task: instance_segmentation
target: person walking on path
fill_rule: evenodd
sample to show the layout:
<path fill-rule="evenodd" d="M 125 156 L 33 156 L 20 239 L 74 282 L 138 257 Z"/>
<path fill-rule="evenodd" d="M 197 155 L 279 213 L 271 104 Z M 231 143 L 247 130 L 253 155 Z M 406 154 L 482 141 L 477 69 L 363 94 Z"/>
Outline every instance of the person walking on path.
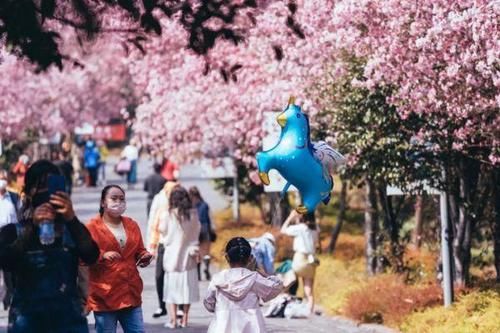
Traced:
<path fill-rule="evenodd" d="M 9 314 L 9 333 L 44 333 L 48 332 L 61 333 L 71 332 L 78 333 L 88 333 L 87 320 L 83 314 L 77 284 L 79 261 L 92 265 L 99 257 L 99 249 L 86 228 L 75 215 L 70 197 L 64 192 L 50 193 L 48 189 L 48 178 L 61 175 L 59 169 L 51 162 L 41 159 L 29 167 L 26 173 L 23 202 L 19 222 L 7 224 L 0 229 L 0 268 L 12 271 L 16 286 Z M 41 226 L 46 224 L 51 220 L 55 237 L 50 242 L 40 234 Z"/>
<path fill-rule="evenodd" d="M 209 268 L 211 259 L 210 252 L 210 248 L 211 242 L 215 240 L 216 235 L 211 221 L 209 207 L 207 203 L 203 199 L 197 187 L 194 186 L 189 189 L 189 193 L 194 206 L 197 210 L 198 216 L 201 224 L 201 228 L 199 236 L 200 248 L 200 256 L 205 266 L 203 271 L 205 275 L 206 281 L 210 280 L 211 277 Z M 201 282 L 201 263 L 198 263 L 197 268 L 198 278 Z"/>
<path fill-rule="evenodd" d="M 171 328 L 177 328 L 177 306 L 182 304 L 183 315 L 180 323 L 180 327 L 187 327 L 190 305 L 199 300 L 199 290 L 196 267 L 199 260 L 199 252 L 198 241 L 199 233 L 201 228 L 197 213 L 193 206 L 187 190 L 180 186 L 175 186 L 172 191 L 169 200 L 169 208 L 162 218 L 160 224 L 159 229 L 163 237 L 163 241 L 165 249 L 165 255 L 163 259 L 166 274 L 165 283 L 166 294 L 165 300 L 169 307 L 169 320 L 164 326 Z"/>
<path fill-rule="evenodd" d="M 99 183 L 102 185 L 106 185 L 106 167 L 107 159 L 109 155 L 110 154 L 108 149 L 104 140 L 99 140 L 97 143 L 98 148 L 100 156 L 100 161 L 98 171 L 98 175 Z"/>
<path fill-rule="evenodd" d="M 20 208 L 21 201 L 19 195 L 16 193 L 8 190 L 8 174 L 6 170 L 0 169 L 0 228 L 10 223 L 18 223 L 18 215 Z M 13 293 L 13 287 L 12 274 L 5 270 L 2 271 L 4 286 L 4 296 L 2 302 L 3 302 L 4 310 L 7 310 L 10 305 Z"/>
<path fill-rule="evenodd" d="M 281 232 L 286 235 L 293 237 L 293 245 L 294 255 L 292 264 L 292 268 L 298 277 L 302 278 L 304 289 L 304 293 L 308 302 L 309 313 L 312 314 L 314 310 L 314 295 L 313 290 L 315 274 L 318 263 L 315 256 L 316 248 L 319 244 L 319 231 L 313 214 L 300 215 L 297 211 L 293 210 L 281 228 Z M 290 225 L 298 220 L 299 224 Z"/>
<path fill-rule="evenodd" d="M 14 166 L 12 170 L 12 172 L 16 177 L 16 186 L 19 191 L 22 191 L 23 188 L 25 183 L 25 175 L 27 171 L 28 168 L 29 158 L 26 154 L 22 154 L 21 156 L 20 154 L 18 161 Z"/>
<path fill-rule="evenodd" d="M 160 221 L 160 217 L 164 216 L 169 207 L 169 199 L 172 189 L 179 184 L 178 183 L 171 181 L 167 181 L 162 190 L 154 196 L 149 215 L 147 229 L 147 248 L 149 252 L 153 254 L 156 259 L 155 272 L 155 283 L 157 295 L 158 297 L 159 307 L 153 314 L 153 318 L 158 318 L 167 314 L 166 304 L 164 300 L 164 287 L 165 271 L 163 265 L 164 254 L 165 250 L 159 229 Z"/>
<path fill-rule="evenodd" d="M 158 163 L 154 163 L 153 168 L 153 174 L 149 175 L 146 179 L 144 183 L 144 189 L 147 193 L 147 216 L 149 217 L 150 212 L 151 208 L 152 202 L 156 194 L 160 192 L 166 183 L 166 179 L 160 175 L 161 167 Z"/>
<path fill-rule="evenodd" d="M 127 174 L 127 183 L 129 189 L 133 189 L 137 181 L 137 163 L 139 156 L 139 150 L 136 144 L 136 139 L 131 139 L 128 145 L 124 149 L 121 154 L 121 157 L 129 161 L 130 163 L 130 168 Z"/>
<path fill-rule="evenodd" d="M 119 321 L 125 333 L 136 333 L 145 332 L 141 305 L 142 301 L 141 296 L 143 285 L 137 266 L 144 267 L 148 266 L 152 260 L 152 256 L 144 247 L 140 229 L 137 223 L 130 218 L 123 216 L 126 209 L 125 193 L 123 189 L 116 185 L 109 185 L 102 190 L 99 210 L 99 214 L 89 221 L 88 228 L 92 236 L 99 246 L 100 254 L 97 263 L 89 267 L 89 294 L 87 306 L 89 311 L 94 311 L 97 333 L 115 333 Z"/>
<path fill-rule="evenodd" d="M 97 185 L 97 181 L 98 173 L 97 173 L 100 161 L 100 156 L 99 151 L 95 144 L 94 140 L 89 140 L 85 143 L 84 154 L 84 166 L 87 171 L 88 175 L 88 180 L 87 185 L 91 187 L 95 187 Z"/>
<path fill-rule="evenodd" d="M 161 168 L 161 175 L 168 181 L 174 181 L 178 178 L 179 174 L 178 166 L 171 160 L 167 158 L 164 158 Z"/>
<path fill-rule="evenodd" d="M 225 251 L 230 268 L 215 274 L 209 285 L 204 302 L 204 307 L 215 315 L 209 326 L 208 333 L 262 333 L 266 332 L 263 315 L 260 309 L 259 300 L 269 301 L 282 292 L 284 284 L 275 276 L 269 276 L 261 270 L 254 271 L 248 270 L 247 265 L 252 264 L 251 247 L 247 240 L 241 237 L 232 238 L 227 244 Z"/>

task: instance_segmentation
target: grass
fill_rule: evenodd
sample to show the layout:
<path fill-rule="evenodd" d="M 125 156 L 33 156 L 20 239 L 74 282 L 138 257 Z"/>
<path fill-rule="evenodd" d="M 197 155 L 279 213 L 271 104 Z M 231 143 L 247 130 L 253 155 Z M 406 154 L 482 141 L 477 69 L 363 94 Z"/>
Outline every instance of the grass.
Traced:
<path fill-rule="evenodd" d="M 407 317 L 400 327 L 402 332 L 413 333 L 486 333 L 500 332 L 500 296 L 498 284 L 496 289 L 492 289 L 483 291 L 476 291 L 460 296 L 457 301 L 451 308 L 447 309 L 441 306 L 431 308 L 416 312 Z"/>

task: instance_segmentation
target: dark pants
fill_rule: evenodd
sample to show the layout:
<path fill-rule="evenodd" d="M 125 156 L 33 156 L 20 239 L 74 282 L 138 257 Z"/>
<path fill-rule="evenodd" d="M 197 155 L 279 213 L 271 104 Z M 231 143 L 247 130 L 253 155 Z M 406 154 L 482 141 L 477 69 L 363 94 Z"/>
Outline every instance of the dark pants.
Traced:
<path fill-rule="evenodd" d="M 3 300 L 3 305 L 5 310 L 7 310 L 11 303 L 13 294 L 13 284 L 12 273 L 5 271 L 3 271 L 3 277 L 5 290 L 5 294 Z"/>
<path fill-rule="evenodd" d="M 165 250 L 163 245 L 159 244 L 157 251 L 157 256 L 155 273 L 156 287 L 159 302 L 160 308 L 164 309 L 165 307 L 165 303 L 163 299 L 164 293 L 164 280 L 165 272 L 163 266 L 163 262 L 164 252 Z"/>
<path fill-rule="evenodd" d="M 153 198 L 150 199 L 149 197 L 147 200 L 147 217 L 149 218 L 150 211 L 153 199 Z"/>
<path fill-rule="evenodd" d="M 89 179 L 89 184 L 87 185 L 94 187 L 97 185 L 97 167 L 92 167 L 94 168 L 87 168 Z"/>

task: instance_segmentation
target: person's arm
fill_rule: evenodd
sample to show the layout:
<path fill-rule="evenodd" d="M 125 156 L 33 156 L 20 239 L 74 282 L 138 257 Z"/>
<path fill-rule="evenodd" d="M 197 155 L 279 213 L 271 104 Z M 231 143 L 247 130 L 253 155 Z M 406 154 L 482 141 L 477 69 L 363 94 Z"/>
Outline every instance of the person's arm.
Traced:
<path fill-rule="evenodd" d="M 287 234 L 287 232 L 286 232 L 290 224 L 293 222 L 299 217 L 299 213 L 295 210 L 293 210 L 289 215 L 285 221 L 281 228 L 281 233 Z"/>
<path fill-rule="evenodd" d="M 63 218 L 75 244 L 79 257 L 84 263 L 89 265 L 95 263 L 99 257 L 99 249 L 96 242 L 92 238 L 90 233 L 86 227 L 77 218 L 74 213 L 71 200 L 66 192 L 58 192 L 55 194 L 51 195 L 50 203 L 52 207 L 56 207 L 55 211 L 60 214 Z"/>
<path fill-rule="evenodd" d="M 216 288 L 211 282 L 208 288 L 207 293 L 203 301 L 204 306 L 207 310 L 208 311 L 212 313 L 215 312 L 216 304 Z"/>
<path fill-rule="evenodd" d="M 135 228 L 135 232 L 138 234 L 139 238 L 139 244 L 137 248 L 135 259 L 138 261 L 140 261 L 139 265 L 140 267 L 144 267 L 148 266 L 151 262 L 153 255 L 150 253 L 145 249 L 140 229 L 138 225 L 136 223 Z"/>
<path fill-rule="evenodd" d="M 76 216 L 75 216 L 72 221 L 67 222 L 66 225 L 75 243 L 77 249 L 78 255 L 83 262 L 88 265 L 94 264 L 98 260 L 100 252 L 97 244 L 92 238 L 88 230 L 85 225 L 80 222 Z"/>
<path fill-rule="evenodd" d="M 267 302 L 274 298 L 282 292 L 284 288 L 283 283 L 278 277 L 273 275 L 269 276 L 266 276 L 262 274 L 259 274 L 254 285 L 255 290 L 257 295 L 265 302 Z"/>

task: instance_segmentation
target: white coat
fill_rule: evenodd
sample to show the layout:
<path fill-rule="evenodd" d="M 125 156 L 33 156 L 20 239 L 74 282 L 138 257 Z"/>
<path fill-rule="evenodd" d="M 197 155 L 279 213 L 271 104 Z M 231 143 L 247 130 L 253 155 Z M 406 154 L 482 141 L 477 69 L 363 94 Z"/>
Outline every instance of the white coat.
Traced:
<path fill-rule="evenodd" d="M 213 276 L 213 278 L 208 288 L 207 294 L 204 300 L 204 305 L 208 311 L 213 312 L 215 315 L 209 326 L 208 333 L 265 333 L 266 330 L 264 322 L 264 318 L 259 306 L 259 298 L 266 302 L 280 294 L 283 289 L 283 285 L 280 279 L 275 276 L 270 276 L 266 278 L 256 272 L 251 271 L 245 268 L 231 268 L 220 272 Z"/>

